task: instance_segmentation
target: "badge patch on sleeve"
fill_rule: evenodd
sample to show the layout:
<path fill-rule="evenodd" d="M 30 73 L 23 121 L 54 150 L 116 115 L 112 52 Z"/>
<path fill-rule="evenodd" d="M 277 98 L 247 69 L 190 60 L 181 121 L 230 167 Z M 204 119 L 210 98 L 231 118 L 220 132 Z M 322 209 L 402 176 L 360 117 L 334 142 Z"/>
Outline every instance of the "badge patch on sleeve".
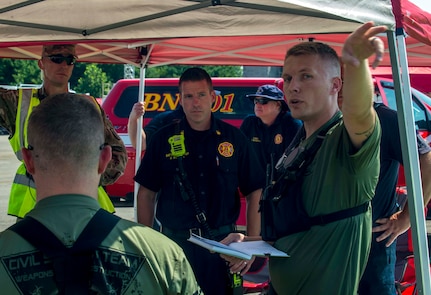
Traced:
<path fill-rule="evenodd" d="M 232 144 L 232 143 L 227 142 L 223 142 L 219 144 L 218 149 L 219 154 L 225 157 L 232 157 L 232 156 L 234 152 L 234 148 Z"/>

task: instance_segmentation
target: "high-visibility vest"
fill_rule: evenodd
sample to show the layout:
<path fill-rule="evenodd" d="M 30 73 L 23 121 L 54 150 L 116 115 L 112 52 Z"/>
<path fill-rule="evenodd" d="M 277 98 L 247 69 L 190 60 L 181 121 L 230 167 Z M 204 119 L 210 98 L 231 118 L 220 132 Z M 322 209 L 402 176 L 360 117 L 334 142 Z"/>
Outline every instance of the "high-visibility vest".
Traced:
<path fill-rule="evenodd" d="M 16 119 L 16 125 L 15 132 L 9 141 L 14 152 L 18 160 L 22 162 L 18 168 L 12 184 L 8 207 L 8 214 L 22 218 L 35 206 L 36 200 L 36 187 L 34 182 L 30 176 L 26 173 L 26 169 L 23 160 L 21 149 L 28 145 L 27 138 L 27 129 L 29 116 L 34 108 L 40 104 L 39 98 L 37 97 L 38 89 L 20 89 L 18 93 L 18 103 Z M 98 191 L 98 200 L 101 207 L 109 212 L 115 212 L 114 207 L 109 197 L 103 188 L 104 187 L 99 186 Z"/>

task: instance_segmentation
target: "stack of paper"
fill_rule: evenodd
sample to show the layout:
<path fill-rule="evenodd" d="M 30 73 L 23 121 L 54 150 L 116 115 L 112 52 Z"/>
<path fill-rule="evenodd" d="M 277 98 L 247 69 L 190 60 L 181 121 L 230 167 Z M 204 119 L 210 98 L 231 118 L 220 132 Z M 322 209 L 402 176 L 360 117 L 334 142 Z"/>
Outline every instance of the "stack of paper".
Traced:
<path fill-rule="evenodd" d="M 250 241 L 236 242 L 226 245 L 216 241 L 204 238 L 194 234 L 191 234 L 190 238 L 187 240 L 207 249 L 214 252 L 224 254 L 242 259 L 249 260 L 254 256 L 258 256 L 262 257 L 266 256 L 285 257 L 289 257 L 289 255 L 275 248 L 266 242 L 261 240 L 259 241 Z"/>

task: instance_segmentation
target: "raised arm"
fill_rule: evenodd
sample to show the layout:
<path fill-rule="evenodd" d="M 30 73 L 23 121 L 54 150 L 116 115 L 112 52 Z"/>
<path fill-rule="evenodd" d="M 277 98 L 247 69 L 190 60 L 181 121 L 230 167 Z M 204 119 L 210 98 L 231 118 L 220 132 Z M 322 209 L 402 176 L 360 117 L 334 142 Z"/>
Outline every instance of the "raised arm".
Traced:
<path fill-rule="evenodd" d="M 138 103 L 135 103 L 130 113 L 128 123 L 128 134 L 132 145 L 136 150 L 137 140 L 137 133 L 138 125 L 137 123 L 139 118 L 145 114 L 145 103 L 141 102 L 136 102 Z M 142 150 L 146 150 L 146 135 L 143 129 L 141 127 L 142 145 Z"/>
<path fill-rule="evenodd" d="M 342 60 L 344 67 L 343 103 L 341 108 L 345 125 L 353 144 L 356 148 L 360 148 L 364 142 L 370 135 L 374 129 L 376 118 L 377 116 L 373 107 L 373 83 L 368 64 L 368 58 L 374 54 L 376 55 L 372 67 L 376 67 L 382 59 L 384 47 L 382 41 L 375 36 L 380 33 L 385 32 L 387 28 L 384 26 L 374 26 L 372 22 L 368 22 L 360 27 L 347 38 L 342 51 Z"/>

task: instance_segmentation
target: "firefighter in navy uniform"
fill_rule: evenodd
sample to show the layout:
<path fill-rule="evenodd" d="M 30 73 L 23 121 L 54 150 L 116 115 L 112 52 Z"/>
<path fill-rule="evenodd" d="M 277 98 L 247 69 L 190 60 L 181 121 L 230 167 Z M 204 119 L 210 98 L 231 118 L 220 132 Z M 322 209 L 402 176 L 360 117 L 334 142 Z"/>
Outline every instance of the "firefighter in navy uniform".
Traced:
<path fill-rule="evenodd" d="M 239 129 L 213 117 L 211 107 L 215 97 L 210 76 L 201 68 L 190 68 L 184 72 L 179 81 L 181 104 L 184 110 L 185 117 L 161 129 L 153 135 L 135 178 L 140 185 L 138 195 L 138 222 L 151 226 L 154 218 L 156 194 L 157 194 L 157 219 L 161 222 L 162 232 L 182 247 L 194 270 L 199 284 L 206 295 L 234 294 L 238 288 L 235 278 L 229 275 L 226 263 L 220 256 L 187 241 L 192 233 L 219 241 L 235 230 L 235 223 L 240 213 L 240 202 L 238 189 L 247 197 L 247 232 L 251 235 L 260 235 L 260 217 L 258 211 L 258 205 L 265 179 L 263 169 L 246 137 Z M 243 270 L 247 270 L 250 266 L 244 262 Z"/>

